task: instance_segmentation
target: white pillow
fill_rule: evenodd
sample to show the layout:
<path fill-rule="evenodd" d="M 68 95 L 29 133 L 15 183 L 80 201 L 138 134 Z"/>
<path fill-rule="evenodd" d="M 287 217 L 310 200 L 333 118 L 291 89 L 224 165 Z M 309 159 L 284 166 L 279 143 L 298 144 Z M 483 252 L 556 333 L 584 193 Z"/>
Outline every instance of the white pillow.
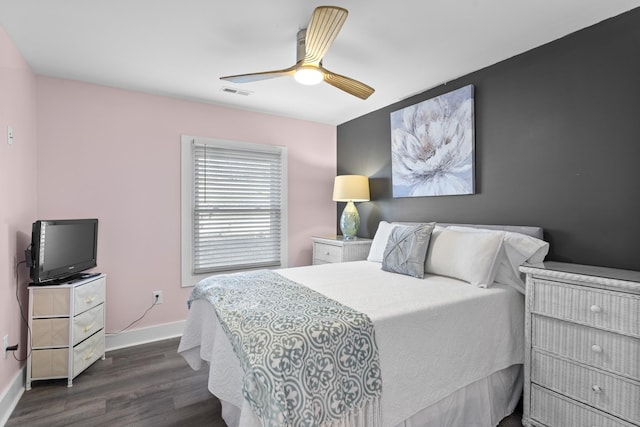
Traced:
<path fill-rule="evenodd" d="M 522 273 L 519 272 L 519 267 L 526 262 L 531 263 L 539 263 L 543 261 L 549 250 L 549 246 L 548 242 L 523 234 L 515 232 L 505 231 L 505 236 L 502 250 L 499 259 L 498 267 L 495 278 L 496 282 L 508 285 L 513 287 L 524 295 L 526 287 L 524 282 Z M 451 226 L 447 229 L 459 231 L 474 232 L 491 232 L 495 230 L 457 226 Z"/>
<path fill-rule="evenodd" d="M 508 232 L 505 238 L 505 249 L 504 253 L 505 257 L 501 263 L 503 267 L 500 270 L 500 274 L 496 276 L 496 281 L 505 284 L 510 285 L 523 294 L 527 293 L 523 274 L 519 271 L 519 267 L 526 262 L 533 263 L 539 263 L 543 261 L 549 250 L 549 244 L 539 239 L 518 233 Z"/>
<path fill-rule="evenodd" d="M 497 270 L 497 260 L 501 250 L 505 232 L 498 231 L 483 233 L 472 233 L 437 227 L 432 234 L 430 245 L 426 259 L 425 272 L 459 279 L 479 287 L 488 287 L 493 283 Z"/>
<path fill-rule="evenodd" d="M 381 262 L 383 261 L 384 253 L 391 231 L 399 224 L 391 224 L 386 221 L 380 221 L 376 232 L 373 239 L 367 259 L 368 261 Z"/>

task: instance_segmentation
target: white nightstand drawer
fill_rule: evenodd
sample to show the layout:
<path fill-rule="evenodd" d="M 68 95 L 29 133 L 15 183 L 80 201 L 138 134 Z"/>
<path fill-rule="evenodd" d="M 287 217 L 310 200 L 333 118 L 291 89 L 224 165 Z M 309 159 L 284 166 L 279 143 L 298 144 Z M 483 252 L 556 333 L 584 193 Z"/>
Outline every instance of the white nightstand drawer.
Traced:
<path fill-rule="evenodd" d="M 321 243 L 315 242 L 314 247 L 315 259 L 328 263 L 336 263 L 342 261 L 342 247 Z"/>
<path fill-rule="evenodd" d="M 566 398 L 551 391 L 545 389 L 534 384 L 531 388 L 532 410 L 531 417 L 549 427 L 589 427 L 593 426 L 602 427 L 633 427 L 632 425 L 612 416 L 575 401 Z"/>
<path fill-rule="evenodd" d="M 554 357 L 542 352 L 534 351 L 532 356 L 531 371 L 531 381 L 569 397 L 580 401 L 594 407 L 636 423 L 640 423 L 640 383 L 578 364 Z"/>
<path fill-rule="evenodd" d="M 544 280 L 534 279 L 534 300 L 533 313 L 539 313 L 596 327 L 640 337 L 640 297 L 633 295 L 567 284 Z"/>
<path fill-rule="evenodd" d="M 341 236 L 329 236 L 327 237 L 313 237 L 313 256 L 312 260 L 313 264 L 335 263 L 365 260 L 367 257 L 373 240 L 364 238 L 355 238 L 346 240 Z"/>
<path fill-rule="evenodd" d="M 584 363 L 620 374 L 640 381 L 640 360 L 635 356 L 640 354 L 640 339 L 576 324 L 544 316 L 532 315 L 532 346 Z"/>

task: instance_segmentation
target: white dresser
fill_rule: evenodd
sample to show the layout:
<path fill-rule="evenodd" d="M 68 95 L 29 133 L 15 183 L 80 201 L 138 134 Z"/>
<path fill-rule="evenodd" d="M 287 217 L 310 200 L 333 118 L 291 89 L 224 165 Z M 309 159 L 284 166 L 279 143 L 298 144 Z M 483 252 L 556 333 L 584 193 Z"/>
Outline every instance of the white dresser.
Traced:
<path fill-rule="evenodd" d="M 547 262 L 538 266 L 524 266 L 519 269 L 526 274 L 527 294 L 525 330 L 526 335 L 523 422 L 524 426 L 571 427 L 628 427 L 640 425 L 640 272 L 554 262 Z"/>
<path fill-rule="evenodd" d="M 313 237 L 313 265 L 319 264 L 365 260 L 369 253 L 372 241 L 372 239 L 362 238 L 355 238 L 344 240 L 342 236 L 331 236 L 327 237 Z"/>
<path fill-rule="evenodd" d="M 46 379 L 67 378 L 67 386 L 71 387 L 73 379 L 93 363 L 105 355 L 105 335 L 104 331 L 105 317 L 105 298 L 106 276 L 101 275 L 71 283 L 46 286 L 29 286 L 29 326 L 31 333 L 30 347 L 27 363 L 26 390 L 30 390 L 32 381 Z"/>

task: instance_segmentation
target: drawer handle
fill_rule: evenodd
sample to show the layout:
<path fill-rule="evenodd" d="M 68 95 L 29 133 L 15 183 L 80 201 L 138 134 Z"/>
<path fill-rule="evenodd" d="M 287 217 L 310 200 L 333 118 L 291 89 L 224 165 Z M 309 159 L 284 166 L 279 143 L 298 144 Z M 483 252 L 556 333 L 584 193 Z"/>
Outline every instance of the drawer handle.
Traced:
<path fill-rule="evenodd" d="M 93 302 L 96 298 L 96 295 L 95 295 L 88 297 L 84 299 L 85 304 L 89 304 Z"/>
<path fill-rule="evenodd" d="M 325 255 L 330 255 L 330 253 L 331 252 L 327 251 L 326 250 Z"/>
<path fill-rule="evenodd" d="M 602 347 L 596 344 L 593 344 L 591 348 L 593 352 L 597 353 L 601 353 L 602 351 Z"/>
<path fill-rule="evenodd" d="M 594 304 L 590 307 L 590 311 L 594 313 L 600 313 L 602 310 L 600 306 Z"/>
<path fill-rule="evenodd" d="M 95 320 L 94 322 L 91 323 L 91 324 L 84 327 L 83 328 L 83 332 L 87 332 L 91 330 L 96 324 Z"/>
<path fill-rule="evenodd" d="M 85 353 L 84 357 L 83 355 L 83 360 L 85 360 L 85 361 L 90 359 L 94 356 L 95 352 L 93 349 L 88 353 Z"/>
<path fill-rule="evenodd" d="M 600 393 L 602 392 L 602 388 L 601 387 L 597 385 L 594 385 L 591 387 L 594 392 L 596 393 Z"/>

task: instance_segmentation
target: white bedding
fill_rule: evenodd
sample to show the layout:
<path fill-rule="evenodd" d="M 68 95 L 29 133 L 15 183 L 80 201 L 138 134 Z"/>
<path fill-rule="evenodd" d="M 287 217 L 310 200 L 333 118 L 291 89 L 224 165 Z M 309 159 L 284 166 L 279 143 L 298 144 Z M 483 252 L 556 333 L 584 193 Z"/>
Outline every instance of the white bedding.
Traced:
<path fill-rule="evenodd" d="M 329 264 L 278 270 L 280 274 L 368 315 L 374 323 L 382 370 L 383 392 L 381 401 L 383 426 L 395 426 L 458 390 L 515 364 L 524 363 L 524 297 L 511 287 L 496 284 L 484 290 L 455 279 L 428 275 L 423 279 L 382 271 L 379 263 L 364 261 L 346 263 Z M 214 395 L 243 409 L 243 399 L 241 391 L 242 375 L 238 362 L 222 329 L 216 323 L 212 307 L 202 300 L 192 305 L 182 339 L 178 350 L 194 369 L 199 369 L 202 360 L 210 362 L 209 389 Z M 251 425 L 255 420 L 244 409 L 240 425 Z"/>

